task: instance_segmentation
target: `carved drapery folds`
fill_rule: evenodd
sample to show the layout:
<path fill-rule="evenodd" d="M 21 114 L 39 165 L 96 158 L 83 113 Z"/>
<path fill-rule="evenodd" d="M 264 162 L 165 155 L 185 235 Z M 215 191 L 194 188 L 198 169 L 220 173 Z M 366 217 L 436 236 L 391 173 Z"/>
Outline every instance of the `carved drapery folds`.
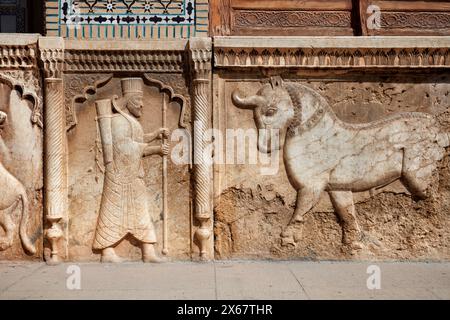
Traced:
<path fill-rule="evenodd" d="M 211 115 L 210 104 L 211 62 L 212 52 L 210 39 L 192 39 L 190 45 L 193 73 L 193 91 L 194 101 L 193 105 L 194 111 L 194 160 L 195 170 L 194 174 L 195 194 L 195 217 L 198 221 L 200 225 L 196 231 L 194 236 L 200 248 L 200 257 L 204 260 L 213 258 L 208 251 L 208 241 L 212 238 L 211 225 L 212 220 L 211 191 L 212 193 L 211 184 L 212 171 L 208 160 L 212 155 L 205 154 L 205 148 L 206 144 L 205 137 L 206 132 L 210 127 Z"/>
<path fill-rule="evenodd" d="M 46 257 L 47 262 L 51 264 L 58 263 L 62 257 L 66 257 L 65 251 L 66 245 L 60 243 L 60 239 L 68 239 L 65 236 L 65 229 L 67 225 L 67 170 L 65 132 L 65 115 L 63 94 L 64 90 L 62 77 L 64 58 L 64 41 L 60 38 L 40 38 L 39 43 L 40 56 L 44 73 L 45 107 L 45 210 L 45 217 L 47 225 L 45 232 L 45 236 L 49 243 L 51 252 Z"/>

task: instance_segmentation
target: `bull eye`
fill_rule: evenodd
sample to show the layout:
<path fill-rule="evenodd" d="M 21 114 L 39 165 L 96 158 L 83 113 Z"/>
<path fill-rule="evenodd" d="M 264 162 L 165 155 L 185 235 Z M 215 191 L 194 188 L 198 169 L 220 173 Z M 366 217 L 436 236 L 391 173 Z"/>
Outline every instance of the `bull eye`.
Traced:
<path fill-rule="evenodd" d="M 277 112 L 277 108 L 271 107 L 270 107 L 266 110 L 265 115 L 268 116 L 272 116 Z"/>

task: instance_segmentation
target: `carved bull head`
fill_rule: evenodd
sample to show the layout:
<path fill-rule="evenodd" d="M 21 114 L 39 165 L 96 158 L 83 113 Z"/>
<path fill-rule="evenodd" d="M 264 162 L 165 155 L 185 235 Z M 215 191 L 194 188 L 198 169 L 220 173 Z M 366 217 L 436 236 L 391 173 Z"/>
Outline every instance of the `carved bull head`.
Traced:
<path fill-rule="evenodd" d="M 270 83 L 264 85 L 255 96 L 243 97 L 237 88 L 232 94 L 232 101 L 237 107 L 247 109 L 252 109 L 254 114 L 254 118 L 256 125 L 259 130 L 258 143 L 258 148 L 261 152 L 268 153 L 280 149 L 284 144 L 287 128 L 290 122 L 294 117 L 294 108 L 288 92 L 283 86 L 281 78 L 277 77 L 272 77 Z"/>

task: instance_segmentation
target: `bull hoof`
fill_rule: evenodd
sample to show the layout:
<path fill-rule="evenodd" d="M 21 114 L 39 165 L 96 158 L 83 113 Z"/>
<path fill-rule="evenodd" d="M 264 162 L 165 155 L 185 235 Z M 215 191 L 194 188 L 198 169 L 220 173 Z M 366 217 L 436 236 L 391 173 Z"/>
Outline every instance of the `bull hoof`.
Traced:
<path fill-rule="evenodd" d="M 305 219 L 303 215 L 296 215 L 294 214 L 290 223 L 290 225 L 302 223 L 306 222 L 305 221 Z"/>
<path fill-rule="evenodd" d="M 0 243 L 0 251 L 4 251 L 6 250 L 12 246 L 12 242 L 10 243 L 6 243 L 6 242 L 4 243 Z"/>
<path fill-rule="evenodd" d="M 300 241 L 301 239 L 302 232 L 303 228 L 303 224 L 299 223 L 295 224 L 291 224 L 286 227 L 282 232 L 281 234 L 282 246 L 287 246 L 289 245 L 296 246 L 296 243 Z"/>
<path fill-rule="evenodd" d="M 282 235 L 281 240 L 281 245 L 284 246 L 294 246 L 295 248 L 296 244 L 296 243 L 293 237 L 283 237 Z"/>

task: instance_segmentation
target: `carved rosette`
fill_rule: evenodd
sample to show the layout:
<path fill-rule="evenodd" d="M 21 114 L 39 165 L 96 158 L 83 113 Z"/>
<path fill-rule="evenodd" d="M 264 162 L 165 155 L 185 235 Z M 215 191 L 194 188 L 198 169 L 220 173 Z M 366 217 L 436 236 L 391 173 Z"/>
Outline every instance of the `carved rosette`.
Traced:
<path fill-rule="evenodd" d="M 206 144 L 204 137 L 206 132 L 210 127 L 210 94 L 209 96 L 211 81 L 211 60 L 212 56 L 211 43 L 210 39 L 192 39 L 190 46 L 193 74 L 194 75 L 193 84 L 194 134 L 194 162 L 195 170 L 194 174 L 195 188 L 195 217 L 198 221 L 200 225 L 196 231 L 194 237 L 200 248 L 200 257 L 203 261 L 213 258 L 208 251 L 208 242 L 211 238 L 212 234 L 212 227 L 211 184 L 212 172 L 210 163 L 206 159 L 212 156 L 205 154 Z"/>
<path fill-rule="evenodd" d="M 67 239 L 64 235 L 64 231 L 67 220 L 66 204 L 67 200 L 66 155 L 65 128 L 64 89 L 62 77 L 64 56 L 64 41 L 60 38 L 54 38 L 48 37 L 39 39 L 40 56 L 43 67 L 45 78 L 44 82 L 45 98 L 45 170 L 46 181 L 45 186 L 45 215 L 48 228 L 46 228 L 45 235 L 50 244 L 51 254 L 45 256 L 47 263 L 52 264 L 58 263 L 62 259 L 61 248 L 66 248 L 66 244 L 61 244 L 61 239 Z"/>

